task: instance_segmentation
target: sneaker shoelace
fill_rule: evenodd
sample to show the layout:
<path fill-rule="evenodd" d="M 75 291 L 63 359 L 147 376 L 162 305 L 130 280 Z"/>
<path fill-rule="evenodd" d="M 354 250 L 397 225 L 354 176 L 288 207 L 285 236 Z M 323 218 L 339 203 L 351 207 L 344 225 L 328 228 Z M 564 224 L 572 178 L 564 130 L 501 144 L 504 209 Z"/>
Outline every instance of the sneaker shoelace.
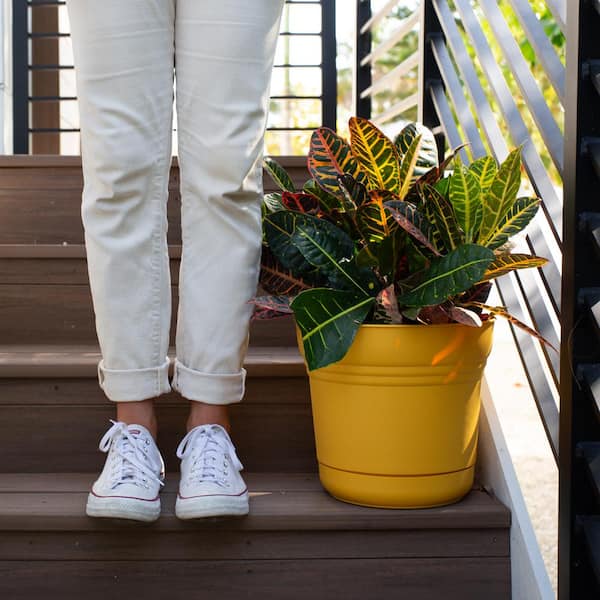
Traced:
<path fill-rule="evenodd" d="M 242 470 L 243 466 L 227 433 L 221 426 L 214 425 L 210 426 L 200 426 L 189 431 L 181 441 L 175 454 L 181 459 L 189 457 L 193 461 L 190 468 L 188 479 L 190 483 L 195 482 L 209 481 L 224 487 L 230 487 L 227 479 L 228 471 L 227 454 L 238 471 Z"/>
<path fill-rule="evenodd" d="M 128 483 L 148 488 L 147 477 L 163 486 L 164 482 L 160 477 L 156 475 L 156 471 L 161 471 L 161 465 L 153 463 L 149 455 L 145 453 L 141 446 L 149 441 L 144 442 L 140 437 L 136 437 L 128 428 L 126 423 L 109 419 L 113 424 L 104 435 L 100 442 L 99 447 L 102 452 L 108 452 L 114 443 L 113 457 L 110 472 L 111 486 L 113 490 L 118 484 Z"/>

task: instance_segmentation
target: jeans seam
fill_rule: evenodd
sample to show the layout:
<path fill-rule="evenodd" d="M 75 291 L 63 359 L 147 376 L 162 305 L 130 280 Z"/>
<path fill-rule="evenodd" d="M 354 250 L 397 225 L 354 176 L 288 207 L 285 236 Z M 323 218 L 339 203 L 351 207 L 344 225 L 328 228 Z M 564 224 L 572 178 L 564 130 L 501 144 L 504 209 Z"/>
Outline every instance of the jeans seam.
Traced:
<path fill-rule="evenodd" d="M 156 188 L 154 196 L 152 253 L 151 262 L 153 277 L 152 283 L 153 297 L 153 306 L 152 310 L 153 328 L 151 337 L 155 353 L 154 358 L 154 364 L 162 364 L 160 353 L 162 338 L 161 291 L 164 275 L 162 265 L 161 247 L 162 241 L 162 222 L 163 210 L 166 210 L 166 205 L 163 209 L 164 197 L 163 199 L 164 182 L 165 156 L 168 145 L 168 137 L 164 136 L 159 142 L 159 155 L 155 164 L 157 171 L 154 178 Z M 157 370 L 154 384 L 156 395 L 160 394 L 160 375 Z"/>

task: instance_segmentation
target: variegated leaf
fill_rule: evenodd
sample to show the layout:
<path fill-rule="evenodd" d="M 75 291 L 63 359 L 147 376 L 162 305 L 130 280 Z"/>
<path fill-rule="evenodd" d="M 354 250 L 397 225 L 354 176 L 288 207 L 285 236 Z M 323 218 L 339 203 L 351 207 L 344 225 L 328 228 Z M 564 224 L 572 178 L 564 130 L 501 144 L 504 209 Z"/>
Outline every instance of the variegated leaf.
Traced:
<path fill-rule="evenodd" d="M 375 302 L 375 298 L 348 291 L 325 288 L 317 288 L 301 292 L 291 303 L 295 318 L 301 333 L 305 361 L 309 371 L 337 362 L 345 356 L 359 328 Z"/>
<path fill-rule="evenodd" d="M 359 229 L 364 239 L 368 242 L 379 242 L 390 235 L 398 226 L 396 221 L 389 211 L 385 209 L 384 202 L 397 198 L 397 196 L 391 192 L 386 190 L 371 190 L 369 193 L 369 200 L 360 207 L 357 214 L 357 221 Z"/>
<path fill-rule="evenodd" d="M 295 274 L 290 268 L 283 266 L 275 256 L 270 247 L 263 245 L 261 251 L 261 260 L 259 278 L 259 282 L 262 288 L 270 294 L 292 296 L 296 295 L 302 291 L 316 286 L 325 285 L 327 279 L 319 273 L 317 269 L 309 265 L 302 275 Z"/>
<path fill-rule="evenodd" d="M 391 140 L 368 119 L 360 117 L 350 117 L 349 126 L 351 149 L 361 168 L 367 175 L 369 189 L 386 189 L 397 193 L 400 188 L 400 167 L 397 149 Z"/>
<path fill-rule="evenodd" d="M 414 177 L 419 178 L 423 176 L 433 168 L 438 167 L 439 162 L 437 144 L 433 132 L 429 129 L 420 123 L 414 122 L 407 125 L 398 133 L 394 140 L 394 143 L 398 150 L 400 157 L 404 156 L 416 137 L 420 135 L 422 139 L 414 171 Z"/>
<path fill-rule="evenodd" d="M 358 162 L 352 153 L 350 146 L 346 140 L 327 127 L 322 127 L 314 130 L 311 136 L 310 145 L 307 161 L 307 166 L 310 174 L 324 190 L 338 197 L 344 197 L 339 187 L 337 177 L 347 172 L 363 184 L 367 181 L 366 174 L 361 170 Z"/>
<path fill-rule="evenodd" d="M 346 210 L 350 207 L 355 210 L 370 198 L 364 185 L 354 179 L 351 175 L 346 174 L 338 177 L 338 182 L 342 191 L 343 191 L 346 202 Z"/>
<path fill-rule="evenodd" d="M 264 195 L 264 204 L 268 212 L 272 212 L 284 209 L 282 202 L 282 192 L 272 192 Z"/>
<path fill-rule="evenodd" d="M 318 212 L 320 207 L 318 200 L 315 196 L 300 192 L 295 192 L 295 193 L 284 191 L 281 196 L 281 204 L 285 209 L 314 214 Z"/>
<path fill-rule="evenodd" d="M 448 310 L 448 314 L 453 321 L 474 327 L 482 327 L 482 322 L 478 314 L 471 310 L 458 306 L 451 306 Z"/>
<path fill-rule="evenodd" d="M 509 313 L 508 312 L 505 307 L 490 306 L 482 303 L 473 302 L 468 304 L 463 304 L 463 306 L 476 306 L 481 309 L 486 310 L 493 315 L 502 317 L 507 320 L 512 324 L 518 327 L 550 347 L 557 352 L 558 352 L 557 348 L 547 340 L 539 333 Z"/>
<path fill-rule="evenodd" d="M 266 170 L 274 182 L 281 190 L 285 191 L 294 192 L 295 188 L 290 176 L 285 170 L 275 159 L 270 156 L 265 156 L 263 159 L 263 165 Z"/>
<path fill-rule="evenodd" d="M 458 225 L 454 211 L 452 207 L 436 189 L 428 184 L 424 184 L 421 189 L 423 202 L 425 206 L 430 209 L 433 217 L 433 222 L 439 234 L 446 249 L 449 251 L 464 243 L 464 236 Z"/>
<path fill-rule="evenodd" d="M 445 256 L 433 259 L 429 268 L 422 275 L 422 281 L 398 298 L 398 304 L 408 306 L 429 306 L 439 304 L 469 289 L 479 281 L 495 256 L 490 249 L 473 244 L 466 244 L 457 248 Z"/>
<path fill-rule="evenodd" d="M 421 135 L 417 135 L 403 156 L 400 165 L 400 178 L 401 186 L 399 192 L 399 197 L 404 200 L 408 195 L 411 188 L 418 178 L 415 173 L 420 150 L 423 139 Z"/>
<path fill-rule="evenodd" d="M 384 202 L 384 207 L 388 208 L 396 222 L 410 235 L 426 247 L 437 256 L 440 256 L 439 252 L 433 243 L 433 226 L 422 213 L 419 212 L 414 206 L 407 202 L 395 200 Z"/>
<path fill-rule="evenodd" d="M 318 185 L 315 179 L 310 179 L 303 185 L 303 192 L 315 196 L 318 200 L 322 211 L 326 213 L 330 213 L 335 210 L 340 211 L 344 211 L 344 204 L 340 198 L 328 192 Z"/>
<path fill-rule="evenodd" d="M 394 287 L 394 283 L 382 289 L 377 296 L 377 301 L 383 308 L 388 318 L 390 323 L 402 323 L 404 320 L 398 309 L 398 304 Z"/>
<path fill-rule="evenodd" d="M 501 221 L 515 203 L 521 182 L 521 148 L 516 148 L 510 153 L 500 166 L 487 192 L 482 198 L 482 220 L 478 238 L 478 241 L 490 239 L 497 229 Z"/>
<path fill-rule="evenodd" d="M 496 225 L 496 228 L 490 232 L 490 236 L 482 239 L 478 242 L 492 249 L 498 248 L 507 242 L 510 238 L 523 230 L 533 218 L 537 212 L 540 202 L 539 198 L 532 198 L 524 197 L 516 200 L 502 218 Z"/>
<path fill-rule="evenodd" d="M 469 165 L 469 170 L 478 180 L 482 194 L 486 194 L 498 171 L 498 167 L 495 159 L 491 156 L 485 156 L 476 160 Z"/>
<path fill-rule="evenodd" d="M 290 296 L 255 296 L 247 303 L 255 305 L 250 319 L 251 321 L 258 320 L 270 319 L 283 316 L 294 313 L 290 306 Z"/>
<path fill-rule="evenodd" d="M 466 242 L 469 243 L 473 241 L 481 224 L 482 216 L 481 189 L 478 181 L 476 177 L 458 161 L 449 181 L 449 198 L 457 220 L 464 233 Z"/>
<path fill-rule="evenodd" d="M 518 269 L 541 267 L 549 261 L 545 258 L 539 257 L 531 255 L 514 253 L 516 254 L 505 254 L 497 256 L 495 258 L 488 268 L 481 281 L 482 282 L 488 281 L 494 279 L 512 271 Z"/>

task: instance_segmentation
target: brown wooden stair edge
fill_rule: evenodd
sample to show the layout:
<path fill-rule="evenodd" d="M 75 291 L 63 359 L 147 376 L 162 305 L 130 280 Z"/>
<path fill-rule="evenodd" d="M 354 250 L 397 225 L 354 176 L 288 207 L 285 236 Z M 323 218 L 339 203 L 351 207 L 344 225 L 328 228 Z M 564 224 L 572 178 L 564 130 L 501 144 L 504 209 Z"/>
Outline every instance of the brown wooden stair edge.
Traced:
<path fill-rule="evenodd" d="M 402 510 L 364 507 L 337 500 L 320 487 L 317 474 L 262 473 L 242 472 L 250 491 L 250 514 L 240 518 L 209 518 L 185 523 L 174 516 L 174 507 L 178 474 L 171 472 L 167 474 L 167 489 L 161 492 L 162 514 L 157 522 L 140 526 L 162 531 L 178 531 L 193 528 L 211 527 L 240 530 L 345 530 L 476 529 L 505 528 L 510 527 L 510 512 L 505 506 L 482 490 L 473 489 L 461 502 L 438 508 Z M 48 489 L 60 490 L 61 474 L 0 474 L 0 531 L 55 531 L 112 530 L 122 528 L 124 523 L 109 519 L 94 519 L 86 516 L 84 510 L 89 488 L 97 474 L 70 474 L 68 484 L 60 491 L 30 491 Z M 42 483 L 36 486 L 36 478 Z"/>
<path fill-rule="evenodd" d="M 98 345 L 45 345 L 0 345 L 0 378 L 84 378 L 97 376 L 97 366 L 101 356 Z M 277 346 L 249 346 L 244 364 L 249 377 L 301 377 L 306 375 L 306 367 L 297 347 Z M 168 353 L 170 359 L 169 374 L 173 374 L 174 359 L 176 355 L 175 348 L 170 346 Z"/>
<path fill-rule="evenodd" d="M 64 167 L 68 168 L 81 167 L 82 163 L 81 159 L 81 155 L 66 155 L 44 154 L 27 155 L 17 154 L 4 154 L 0 156 L 0 169 L 5 168 L 41 168 L 45 167 L 49 168 Z M 302 167 L 306 169 L 306 157 L 303 155 L 272 155 L 276 160 L 282 164 L 288 165 L 294 167 Z M 172 165 L 179 168 L 178 155 L 172 155 Z"/>

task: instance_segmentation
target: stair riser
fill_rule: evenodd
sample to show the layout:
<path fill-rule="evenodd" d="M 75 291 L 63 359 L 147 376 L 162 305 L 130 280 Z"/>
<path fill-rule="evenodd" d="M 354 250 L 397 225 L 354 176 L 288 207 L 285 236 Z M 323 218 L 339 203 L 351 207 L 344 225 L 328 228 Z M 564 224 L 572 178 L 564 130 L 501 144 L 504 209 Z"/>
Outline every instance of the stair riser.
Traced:
<path fill-rule="evenodd" d="M 0 289 L 0 344 L 40 344 L 97 343 L 94 312 L 89 285 L 24 284 L 12 285 L 1 284 Z M 291 317 L 262 320 L 257 319 L 251 322 L 251 346 L 296 345 L 293 321 Z M 172 295 L 170 345 L 175 345 L 176 322 L 178 303 L 178 288 L 172 285 Z"/>
<path fill-rule="evenodd" d="M 80 244 L 84 243 L 84 230 L 81 218 L 81 202 L 83 187 L 81 164 L 75 161 L 70 165 L 51 167 L 36 167 L 18 168 L 0 167 L 0 244 Z M 168 243 L 176 245 L 181 244 L 180 210 L 181 206 L 179 176 L 179 167 L 174 163 L 171 168 L 167 206 L 168 228 L 167 235 Z M 299 190 L 309 177 L 304 160 L 296 161 L 294 166 L 287 164 L 284 166 Z M 265 193 L 277 190 L 268 174 L 263 171 L 263 188 Z"/>
<path fill-rule="evenodd" d="M 406 558 L 358 558 L 350 561 L 343 559 L 260 560 L 148 561 L 0 561 L 0 577 L 3 581 L 4 597 L 14 600 L 37 598 L 66 600 L 84 597 L 89 600 L 140 595 L 140 590 L 152 590 L 152 598 L 200 598 L 199 590 L 206 592 L 206 597 L 236 600 L 247 597 L 269 600 L 297 600 L 303 598 L 314 600 L 328 600 L 339 596 L 342 589 L 344 600 L 403 598 L 414 600 L 430 600 L 442 597 L 447 600 L 504 600 L 510 597 L 510 567 L 508 558 Z"/>
<path fill-rule="evenodd" d="M 89 378 L 40 379 L 0 379 L 0 418 L 3 434 L 0 438 L 0 472 L 96 472 L 103 464 L 105 457 L 98 449 L 99 440 L 115 416 L 115 405 L 106 398 L 96 379 Z M 312 419 L 307 378 L 298 377 L 247 377 L 245 396 L 241 403 L 230 405 L 229 411 L 237 453 L 248 471 L 311 472 L 317 470 Z M 174 452 L 184 432 L 189 403 L 174 392 L 160 397 L 156 403 L 160 429 L 158 440 L 168 470 L 179 471 L 179 463 Z"/>

